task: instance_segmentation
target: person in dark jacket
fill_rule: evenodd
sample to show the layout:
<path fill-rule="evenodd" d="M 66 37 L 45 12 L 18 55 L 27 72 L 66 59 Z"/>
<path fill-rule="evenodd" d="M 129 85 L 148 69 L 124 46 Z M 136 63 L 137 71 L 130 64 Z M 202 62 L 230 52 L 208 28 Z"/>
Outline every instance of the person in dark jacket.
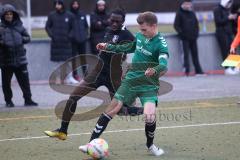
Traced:
<path fill-rule="evenodd" d="M 214 9 L 214 18 L 216 29 L 216 36 L 221 52 L 222 58 L 224 61 L 227 57 L 229 53 L 230 47 L 233 40 L 233 32 L 231 24 L 232 21 L 237 18 L 237 15 L 233 14 L 230 13 L 230 9 L 232 5 L 232 0 L 221 0 L 220 4 Z M 225 74 L 229 74 L 230 75 L 236 74 L 234 68 L 229 67 L 225 69 Z"/>
<path fill-rule="evenodd" d="M 63 2 L 63 0 L 54 0 L 55 11 L 51 12 L 48 17 L 45 28 L 48 35 L 51 39 L 51 60 L 54 61 L 64 61 L 72 57 L 72 52 L 71 35 L 70 37 L 73 27 L 73 16 L 70 12 L 65 10 Z"/>
<path fill-rule="evenodd" d="M 240 2 L 239 0 L 233 0 L 231 8 L 231 13 L 234 17 L 233 18 L 235 19 L 231 20 L 232 31 L 234 36 L 237 34 L 237 30 L 238 26 L 237 27 L 239 12 L 238 11 L 239 7 L 238 9 Z"/>
<path fill-rule="evenodd" d="M 203 72 L 200 65 L 198 57 L 197 40 L 199 33 L 199 26 L 197 18 L 194 12 L 193 11 L 193 6 L 191 0 L 183 0 L 179 9 L 176 14 L 175 20 L 174 23 L 174 27 L 178 34 L 178 35 L 182 42 L 184 55 L 184 62 L 185 74 L 188 76 L 190 72 L 189 55 L 189 51 L 190 51 L 195 69 L 195 73 L 198 74 L 203 74 Z"/>
<path fill-rule="evenodd" d="M 82 54 L 86 54 L 86 44 L 88 37 L 88 25 L 85 13 L 79 10 L 80 4 L 78 0 L 73 0 L 71 3 L 70 9 L 74 16 L 73 30 L 72 33 L 72 44 L 73 56 L 82 55 Z M 73 71 L 73 76 L 76 80 L 80 80 L 80 78 L 78 75 L 77 71 Z M 76 59 L 73 61 L 73 68 L 77 68 L 75 67 L 77 64 L 77 59 Z M 86 67 L 84 66 L 83 65 L 82 70 L 82 71 L 84 75 L 86 71 Z M 82 58 L 81 60 L 82 60 L 81 64 L 85 64 L 85 59 Z"/>
<path fill-rule="evenodd" d="M 0 17 L 1 17 L 3 9 L 1 2 L 0 3 Z M 1 21 L 1 20 L 0 19 L 0 21 Z"/>
<path fill-rule="evenodd" d="M 93 70 L 81 81 L 79 85 L 71 95 L 68 100 L 65 107 L 62 117 L 62 122 L 60 128 L 53 131 L 45 131 L 44 133 L 50 137 L 54 137 L 64 141 L 67 137 L 67 133 L 69 124 L 72 117 L 75 112 L 77 106 L 77 102 L 83 97 L 92 91 L 95 91 L 98 87 L 102 86 L 106 86 L 108 88 L 111 99 L 121 83 L 122 69 L 121 65 L 123 60 L 123 54 L 107 54 L 103 52 L 99 52 L 99 62 Z M 110 27 L 106 29 L 104 38 L 104 42 L 107 42 L 113 44 L 118 44 L 123 43 L 127 41 L 133 41 L 134 37 L 123 25 L 125 18 L 125 13 L 121 10 L 117 9 L 112 12 L 110 17 L 111 23 Z M 143 108 L 130 106 L 130 107 L 124 105 L 123 109 L 119 113 L 125 115 L 131 114 L 135 114 L 136 115 L 143 114 Z"/>
<path fill-rule="evenodd" d="M 74 18 L 73 14 L 69 11 L 65 10 L 63 0 L 54 0 L 55 11 L 54 11 L 49 14 L 45 29 L 51 39 L 51 61 L 59 62 L 60 61 L 65 61 L 73 56 L 72 47 L 72 35 L 73 28 Z M 61 70 L 60 76 L 62 80 L 61 82 L 62 84 L 67 83 L 71 83 L 75 84 L 79 82 L 73 78 L 72 74 L 67 75 L 67 77 L 64 77 L 65 73 L 67 72 L 67 68 L 66 68 Z M 71 66 L 67 67 L 71 69 L 73 67 Z"/>
<path fill-rule="evenodd" d="M 27 63 L 26 51 L 23 44 L 30 42 L 30 37 L 23 25 L 20 19 L 19 15 L 13 6 L 9 4 L 5 4 L 3 8 L 3 12 L 1 17 L 0 30 L 0 64 L 2 76 L 2 87 L 6 103 L 6 107 L 14 107 L 14 103 L 12 101 L 13 94 L 11 88 L 11 80 L 14 73 L 20 86 L 22 90 L 25 101 L 25 106 L 37 106 L 38 104 L 31 99 L 32 94 L 31 93 L 29 81 L 29 76 L 27 67 Z"/>
<path fill-rule="evenodd" d="M 106 2 L 103 0 L 98 0 L 96 4 L 96 7 L 93 13 L 91 13 L 90 18 L 90 37 L 91 47 L 93 54 L 98 54 L 98 52 L 96 48 L 96 46 L 98 43 L 103 41 L 104 33 L 105 35 L 105 30 L 109 25 L 109 15 L 107 14 L 106 7 Z"/>

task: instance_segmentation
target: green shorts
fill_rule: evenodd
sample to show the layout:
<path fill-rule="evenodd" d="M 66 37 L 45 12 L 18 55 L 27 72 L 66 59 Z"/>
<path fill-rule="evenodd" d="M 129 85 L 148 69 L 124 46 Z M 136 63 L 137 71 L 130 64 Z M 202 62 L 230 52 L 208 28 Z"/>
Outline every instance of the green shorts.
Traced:
<path fill-rule="evenodd" d="M 140 99 L 142 105 L 143 107 L 146 102 L 151 102 L 156 104 L 157 107 L 158 100 L 157 93 L 158 95 L 158 90 L 146 90 L 144 91 L 136 89 L 126 81 L 122 81 L 121 85 L 118 89 L 114 96 L 114 98 L 130 106 L 131 105 L 134 103 L 137 97 Z"/>

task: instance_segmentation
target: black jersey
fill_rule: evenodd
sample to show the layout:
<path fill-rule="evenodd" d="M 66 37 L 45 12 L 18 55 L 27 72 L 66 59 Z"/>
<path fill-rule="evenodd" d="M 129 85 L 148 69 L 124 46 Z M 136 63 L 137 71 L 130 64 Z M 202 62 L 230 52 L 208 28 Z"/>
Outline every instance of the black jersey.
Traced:
<path fill-rule="evenodd" d="M 124 27 L 120 30 L 114 31 L 109 28 L 106 29 L 106 32 L 104 37 L 104 41 L 105 43 L 116 44 L 120 44 L 126 42 L 133 41 L 135 37 L 133 36 L 131 32 Z M 110 71 L 110 67 L 113 67 L 113 69 L 112 71 L 121 69 L 122 59 L 123 61 L 124 55 L 122 54 L 104 53 L 103 51 L 99 53 L 99 57 L 103 60 L 104 64 L 102 72 L 108 72 Z"/>
<path fill-rule="evenodd" d="M 127 55 L 122 54 L 106 53 L 102 51 L 101 50 L 98 56 L 100 58 L 99 63 L 97 63 L 93 70 L 89 71 L 89 73 L 84 79 L 86 82 L 94 84 L 96 86 L 106 85 L 110 85 L 111 87 L 112 88 L 118 88 L 121 82 L 122 70 L 122 62 L 124 58 Z M 125 27 L 120 30 L 114 31 L 109 28 L 106 29 L 106 32 L 104 38 L 104 42 L 107 43 L 116 44 L 120 44 L 128 41 L 133 41 L 135 38 L 130 31 L 128 31 Z M 115 85 L 112 84 L 113 81 Z M 109 90 L 113 91 L 113 89 Z"/>

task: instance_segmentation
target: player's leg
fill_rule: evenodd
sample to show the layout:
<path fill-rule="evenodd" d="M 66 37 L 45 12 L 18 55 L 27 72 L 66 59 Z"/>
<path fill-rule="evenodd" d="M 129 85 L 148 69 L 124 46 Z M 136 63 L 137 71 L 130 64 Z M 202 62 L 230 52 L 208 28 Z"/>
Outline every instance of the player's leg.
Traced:
<path fill-rule="evenodd" d="M 199 61 L 198 53 L 197 42 L 196 40 L 192 40 L 191 42 L 190 40 L 190 44 L 189 46 L 191 51 L 192 59 L 195 69 L 195 73 L 198 74 L 203 74 L 203 72 L 200 64 Z"/>
<path fill-rule="evenodd" d="M 184 64 L 185 74 L 188 76 L 190 72 L 189 56 L 189 42 L 186 40 L 182 40 L 183 51 L 184 57 Z"/>
<path fill-rule="evenodd" d="M 118 113 L 122 106 L 122 102 L 114 98 L 113 98 L 110 104 L 105 111 L 99 118 L 92 133 L 91 137 L 89 142 L 90 142 L 94 139 L 99 138 L 100 136 L 106 128 L 108 124 L 113 117 Z M 79 150 L 84 153 L 87 153 L 88 149 L 88 144 L 84 145 L 79 146 Z"/>
<path fill-rule="evenodd" d="M 6 107 L 14 107 L 14 103 L 12 102 L 13 92 L 12 94 L 11 84 L 11 80 L 14 72 L 12 68 L 13 67 L 1 67 L 2 79 L 2 87 L 4 98 L 6 102 Z"/>
<path fill-rule="evenodd" d="M 164 152 L 163 150 L 155 146 L 153 142 L 154 138 L 155 131 L 156 127 L 156 114 L 157 98 L 157 93 L 152 92 L 152 96 L 151 93 L 146 97 L 146 95 L 142 97 L 140 97 L 141 102 L 144 106 L 145 125 L 145 133 L 147 140 L 146 145 L 148 149 L 153 155 L 158 156 L 162 155 Z"/>
<path fill-rule="evenodd" d="M 131 100 L 133 96 L 135 97 L 137 96 L 128 89 L 130 88 L 127 83 L 122 83 L 122 84 L 118 89 L 118 90 L 114 96 L 110 104 L 105 111 L 99 118 L 93 131 L 91 136 L 90 141 L 99 137 L 101 137 L 100 136 L 106 128 L 110 120 L 118 113 L 121 108 L 123 103 L 127 103 L 126 104 L 131 103 L 133 102 L 128 102 L 129 98 Z M 81 145 L 83 146 L 79 146 L 79 150 L 85 153 L 87 153 L 87 145 Z"/>
<path fill-rule="evenodd" d="M 95 128 L 92 133 L 90 140 L 90 141 L 99 137 L 106 128 L 110 120 L 118 113 L 122 106 L 122 102 L 114 98 L 113 99 L 110 104 L 105 111 L 99 118 L 96 124 Z"/>
<path fill-rule="evenodd" d="M 104 113 L 102 114 L 98 120 L 94 130 L 93 131 L 92 135 L 90 139 L 90 141 L 99 137 L 105 129 L 107 126 L 110 120 L 119 112 L 122 107 L 123 103 L 128 104 L 130 103 L 131 105 L 132 101 L 133 97 L 135 97 L 134 93 L 133 93 L 129 91 L 129 87 L 127 83 L 122 83 L 122 84 L 119 88 L 115 95 L 110 104 L 106 109 Z M 129 101 L 130 99 L 131 101 Z"/>
<path fill-rule="evenodd" d="M 124 116 L 131 115 L 131 116 L 142 115 L 143 113 L 143 108 L 141 107 L 137 107 L 132 104 L 134 103 L 128 105 L 124 103 L 120 110 L 117 114 L 120 116 Z M 119 88 L 121 82 L 120 81 L 116 81 L 116 80 L 111 82 L 110 80 L 104 84 L 108 88 L 111 99 L 112 99 L 116 91 L 116 88 Z M 136 100 L 134 98 L 133 102 Z"/>
<path fill-rule="evenodd" d="M 147 140 L 146 144 L 148 148 L 153 144 L 154 134 L 154 132 L 156 128 L 156 122 L 155 107 L 155 103 L 153 102 L 145 102 L 144 107 L 145 124 L 145 132 Z"/>
<path fill-rule="evenodd" d="M 62 117 L 61 127 L 55 130 L 51 131 L 44 131 L 45 134 L 51 137 L 55 137 L 61 140 L 65 140 L 67 137 L 67 135 L 68 127 L 72 117 L 74 114 L 76 110 L 77 105 L 77 101 L 86 95 L 90 92 L 94 90 L 98 87 L 93 84 L 90 84 L 82 80 L 77 88 L 76 88 L 67 101 L 66 105 L 63 112 Z"/>
<path fill-rule="evenodd" d="M 74 114 L 76 110 L 78 100 L 79 100 L 86 95 L 91 92 L 95 90 L 99 86 L 96 84 L 90 84 L 88 83 L 84 80 L 82 80 L 79 85 L 73 92 L 69 98 L 66 104 L 62 117 L 62 121 L 60 130 L 63 131 L 67 131 L 68 129 L 68 127 L 72 117 Z"/>
<path fill-rule="evenodd" d="M 23 105 L 28 106 L 38 106 L 38 104 L 32 100 L 31 96 L 32 96 L 30 88 L 29 77 L 28 68 L 27 70 L 27 65 L 22 65 L 16 68 L 15 69 L 15 75 L 18 82 L 23 93 L 23 96 L 25 100 L 25 104 Z"/>

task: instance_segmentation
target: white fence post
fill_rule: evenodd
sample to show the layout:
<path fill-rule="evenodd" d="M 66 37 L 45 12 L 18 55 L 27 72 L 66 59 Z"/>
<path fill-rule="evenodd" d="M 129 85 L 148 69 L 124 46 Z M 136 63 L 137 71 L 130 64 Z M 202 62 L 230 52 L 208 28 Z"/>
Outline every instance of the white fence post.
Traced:
<path fill-rule="evenodd" d="M 27 28 L 28 32 L 30 35 L 31 37 L 32 35 L 31 21 L 31 0 L 27 0 Z"/>

